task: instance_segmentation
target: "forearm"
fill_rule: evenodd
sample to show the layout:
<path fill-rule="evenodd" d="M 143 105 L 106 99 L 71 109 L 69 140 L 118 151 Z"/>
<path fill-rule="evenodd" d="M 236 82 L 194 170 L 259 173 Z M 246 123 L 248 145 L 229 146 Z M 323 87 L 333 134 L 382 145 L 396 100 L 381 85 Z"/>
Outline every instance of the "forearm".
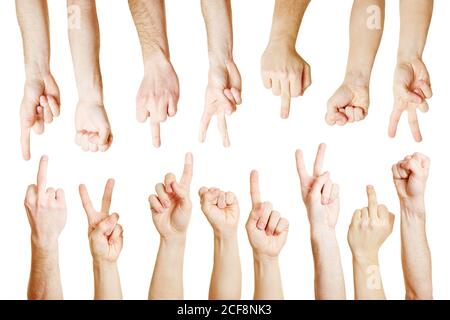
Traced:
<path fill-rule="evenodd" d="M 369 256 L 363 256 L 353 255 L 353 268 L 354 280 L 355 300 L 384 300 L 386 299 L 382 283 L 378 259 L 378 254 L 374 254 Z"/>
<path fill-rule="evenodd" d="M 214 300 L 237 300 L 241 298 L 241 266 L 238 245 L 237 234 L 229 237 L 215 236 L 214 239 L 214 262 L 209 293 L 209 299 Z"/>
<path fill-rule="evenodd" d="M 350 43 L 346 74 L 345 80 L 355 84 L 367 86 L 369 85 L 370 78 L 376 55 L 380 44 L 383 32 L 385 12 L 385 0 L 355 0 L 352 9 L 350 24 Z"/>
<path fill-rule="evenodd" d="M 151 64 L 153 59 L 161 56 L 162 55 L 168 59 L 170 58 L 166 27 L 165 6 L 165 0 L 148 0 L 144 1 L 140 0 L 128 0 L 129 6 L 138 34 L 141 46 L 144 63 L 146 65 Z"/>
<path fill-rule="evenodd" d="M 149 293 L 149 299 L 154 300 L 179 300 L 183 299 L 183 268 L 185 244 L 185 239 L 170 240 L 161 238 L 160 245 L 151 282 Z"/>
<path fill-rule="evenodd" d="M 57 242 L 51 245 L 43 246 L 32 241 L 32 253 L 31 268 L 28 289 L 28 299 L 33 300 L 62 300 L 63 298 L 59 266 L 58 246 Z"/>
<path fill-rule="evenodd" d="M 279 265 L 278 258 L 263 256 L 254 253 L 254 281 L 255 285 L 254 298 L 256 300 L 281 300 L 284 298 L 283 293 L 282 283 Z"/>
<path fill-rule="evenodd" d="M 122 300 L 122 292 L 119 274 L 117 266 L 117 263 L 108 262 L 104 261 L 93 261 L 94 281 L 95 287 L 94 300 Z"/>
<path fill-rule="evenodd" d="M 16 0 L 16 13 L 22 36 L 24 53 L 25 69 L 27 78 L 40 78 L 44 75 L 50 72 L 50 47 L 49 24 L 47 2 L 46 0 Z"/>
<path fill-rule="evenodd" d="M 68 0 L 68 6 L 78 6 L 80 10 L 80 21 L 79 28 L 69 28 L 69 38 L 73 62 L 79 97 L 80 101 L 85 101 L 94 102 L 99 104 L 103 104 L 103 89 L 99 58 L 100 42 L 99 28 L 96 10 L 96 2 L 89 0 Z"/>
<path fill-rule="evenodd" d="M 431 255 L 428 244 L 426 233 L 425 213 L 424 208 L 411 208 L 402 204 L 401 209 L 401 223 L 402 261 L 406 293 L 406 299 L 432 299 L 432 274 Z M 414 210 L 424 210 L 418 214 L 414 213 Z"/>
<path fill-rule="evenodd" d="M 401 22 L 400 31 L 400 39 L 398 53 L 398 59 L 401 60 L 415 58 L 421 58 L 423 53 L 427 37 L 432 15 L 434 0 L 400 0 L 400 18 Z"/>
<path fill-rule="evenodd" d="M 219 0 L 213 1 L 205 0 L 201 0 L 201 6 L 207 32 L 208 44 L 208 49 L 210 62 L 217 60 L 222 63 L 232 59 L 233 49 L 232 13 L 230 0 Z"/>
<path fill-rule="evenodd" d="M 276 0 L 273 16 L 272 27 L 270 37 L 270 42 L 282 42 L 289 46 L 294 47 L 296 42 L 301 22 L 305 12 L 311 0 Z"/>
<path fill-rule="evenodd" d="M 325 232 L 311 231 L 311 240 L 315 272 L 315 295 L 317 300 L 341 300 L 346 299 L 345 286 L 339 248 L 334 230 L 330 230 Z"/>

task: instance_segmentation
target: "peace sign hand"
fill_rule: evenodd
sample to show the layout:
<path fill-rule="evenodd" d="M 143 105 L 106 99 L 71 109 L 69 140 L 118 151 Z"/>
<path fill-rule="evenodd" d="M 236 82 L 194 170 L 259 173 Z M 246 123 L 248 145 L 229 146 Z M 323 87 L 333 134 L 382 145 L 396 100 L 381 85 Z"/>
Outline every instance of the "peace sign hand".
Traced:
<path fill-rule="evenodd" d="M 326 146 L 325 144 L 320 144 L 317 153 L 314 165 L 313 176 L 309 175 L 305 167 L 303 156 L 303 152 L 300 150 L 296 150 L 296 159 L 297 169 L 300 180 L 302 197 L 308 213 L 308 216 L 312 229 L 324 227 L 335 229 L 334 228 L 337 222 L 340 207 L 339 200 L 339 186 L 333 183 L 328 172 L 322 173 L 322 167 Z"/>
<path fill-rule="evenodd" d="M 114 185 L 114 179 L 109 179 L 106 184 L 103 196 L 101 209 L 100 211 L 96 211 L 89 196 L 86 186 L 82 184 L 79 187 L 79 191 L 82 203 L 87 216 L 89 225 L 88 234 L 92 256 L 95 261 L 99 261 L 116 262 L 123 246 L 123 227 L 118 223 L 119 215 L 116 213 L 109 215 Z"/>
<path fill-rule="evenodd" d="M 289 223 L 287 219 L 281 217 L 280 213 L 272 209 L 272 204 L 269 202 L 261 202 L 259 184 L 258 171 L 252 171 L 250 177 L 250 190 L 252 202 L 252 208 L 246 226 L 248 237 L 254 252 L 254 254 L 266 256 L 274 258 L 278 256 L 286 241 L 289 228 Z"/>

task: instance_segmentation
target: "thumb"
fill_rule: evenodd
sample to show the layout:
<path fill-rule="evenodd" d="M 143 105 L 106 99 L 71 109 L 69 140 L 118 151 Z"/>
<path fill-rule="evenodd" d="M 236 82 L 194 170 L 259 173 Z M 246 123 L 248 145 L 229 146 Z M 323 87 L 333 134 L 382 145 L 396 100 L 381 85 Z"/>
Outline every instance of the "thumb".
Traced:
<path fill-rule="evenodd" d="M 186 205 L 189 201 L 189 194 L 187 190 L 181 186 L 178 182 L 174 181 L 171 185 L 173 191 L 179 199 L 181 203 L 182 206 Z"/>
<path fill-rule="evenodd" d="M 101 233 L 103 235 L 109 237 L 113 232 L 117 224 L 119 217 L 118 213 L 114 213 L 108 217 L 104 219 L 99 223 L 95 229 L 95 232 Z"/>
<path fill-rule="evenodd" d="M 326 172 L 321 175 L 315 180 L 311 189 L 311 194 L 314 196 L 320 196 L 323 188 L 330 176 L 329 172 Z"/>

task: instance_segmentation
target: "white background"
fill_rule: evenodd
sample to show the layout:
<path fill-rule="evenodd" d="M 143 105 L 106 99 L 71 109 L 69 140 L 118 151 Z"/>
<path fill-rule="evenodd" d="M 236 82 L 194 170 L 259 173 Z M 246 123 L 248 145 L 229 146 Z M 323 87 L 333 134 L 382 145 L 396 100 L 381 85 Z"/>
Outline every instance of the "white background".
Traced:
<path fill-rule="evenodd" d="M 74 144 L 74 113 L 77 97 L 67 34 L 66 5 L 64 0 L 49 0 L 52 48 L 51 69 L 61 90 L 62 115 L 48 127 L 43 136 L 32 136 L 32 159 L 28 162 L 22 161 L 19 140 L 19 107 L 23 92 L 24 76 L 22 45 L 13 0 L 1 0 L 0 5 L 0 34 L 1 48 L 0 71 L 1 112 L 0 221 L 0 299 L 25 299 L 30 263 L 30 230 L 22 203 L 27 185 L 34 182 L 39 158 L 44 153 L 50 156 L 49 186 L 65 188 L 68 205 L 68 220 L 60 239 L 60 263 L 65 299 L 91 299 L 93 295 L 93 277 L 87 235 L 87 223 L 77 190 L 79 183 L 86 183 L 94 201 L 99 205 L 104 185 L 109 176 L 117 179 L 112 210 L 117 211 L 124 229 L 124 247 L 119 260 L 124 299 L 146 299 L 160 237 L 152 224 L 147 198 L 168 171 L 181 175 L 184 152 L 193 151 L 195 163 L 192 196 L 194 206 L 187 242 L 185 262 L 185 299 L 207 299 L 213 255 L 212 231 L 199 206 L 197 191 L 202 185 L 219 187 L 237 193 L 241 207 L 241 222 L 239 236 L 243 273 L 243 298 L 253 298 L 253 262 L 244 226 L 250 209 L 249 174 L 251 169 L 259 169 L 262 196 L 291 221 L 290 233 L 280 258 L 285 295 L 287 299 L 313 299 L 313 262 L 310 248 L 308 219 L 301 199 L 294 158 L 295 148 L 303 148 L 311 168 L 318 143 L 325 141 L 328 145 L 325 167 L 341 187 L 341 212 L 337 229 L 346 282 L 348 299 L 353 297 L 351 254 L 345 238 L 353 210 L 366 205 L 365 185 L 370 183 L 376 187 L 379 201 L 385 203 L 397 216 L 394 232 L 381 249 L 380 261 L 386 294 L 389 299 L 403 299 L 404 292 L 400 255 L 399 206 L 391 175 L 391 164 L 416 151 L 426 153 L 433 161 L 427 192 L 428 234 L 433 260 L 434 295 L 440 299 L 450 299 L 450 254 L 448 250 L 450 217 L 447 211 L 449 187 L 448 157 L 449 116 L 447 71 L 450 67 L 448 40 L 450 1 L 435 0 L 435 10 L 424 58 L 430 72 L 435 95 L 430 102 L 430 113 L 419 116 L 425 142 L 417 145 L 412 139 L 406 120 L 402 119 L 396 140 L 387 138 L 387 126 L 392 104 L 392 84 L 399 30 L 398 1 L 387 1 L 385 31 L 372 76 L 370 115 L 365 121 L 342 128 L 329 128 L 324 121 L 327 100 L 343 80 L 348 48 L 348 26 L 352 0 L 317 0 L 310 3 L 301 27 L 297 48 L 312 67 L 313 84 L 303 97 L 293 100 L 290 119 L 279 119 L 279 99 L 263 87 L 260 77 L 260 60 L 269 36 L 274 1 L 233 1 L 235 60 L 243 77 L 243 105 L 228 121 L 232 147 L 224 149 L 213 120 L 205 144 L 197 142 L 208 68 L 206 37 L 199 1 L 168 0 L 166 5 L 171 58 L 180 80 L 181 97 L 177 116 L 162 125 L 162 148 L 152 148 L 149 126 L 135 121 L 135 98 L 143 73 L 140 46 L 126 0 L 97 1 L 101 38 L 101 63 L 104 85 L 105 103 L 113 129 L 114 141 L 112 148 L 105 154 L 86 154 Z"/>

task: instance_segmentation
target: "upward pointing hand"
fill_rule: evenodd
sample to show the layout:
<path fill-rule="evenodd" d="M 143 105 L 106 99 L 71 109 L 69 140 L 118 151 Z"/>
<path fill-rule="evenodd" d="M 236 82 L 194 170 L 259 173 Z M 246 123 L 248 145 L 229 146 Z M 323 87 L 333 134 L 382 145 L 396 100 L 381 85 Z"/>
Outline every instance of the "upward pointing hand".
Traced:
<path fill-rule="evenodd" d="M 246 226 L 248 237 L 251 245 L 255 254 L 263 255 L 271 257 L 277 257 L 286 242 L 289 226 L 288 219 L 282 218 L 279 212 L 273 210 L 271 202 L 261 202 L 258 172 L 253 170 L 250 175 L 250 191 L 252 202 L 252 208 Z"/>
<path fill-rule="evenodd" d="M 149 198 L 153 221 L 162 238 L 168 238 L 180 236 L 185 237 L 191 214 L 192 206 L 190 195 L 190 187 L 193 171 L 193 157 L 191 153 L 187 153 L 185 157 L 185 161 L 183 173 L 179 182 L 176 181 L 176 176 L 172 173 L 168 173 L 165 177 L 164 183 L 159 183 L 155 186 L 156 194 L 152 194 Z"/>

